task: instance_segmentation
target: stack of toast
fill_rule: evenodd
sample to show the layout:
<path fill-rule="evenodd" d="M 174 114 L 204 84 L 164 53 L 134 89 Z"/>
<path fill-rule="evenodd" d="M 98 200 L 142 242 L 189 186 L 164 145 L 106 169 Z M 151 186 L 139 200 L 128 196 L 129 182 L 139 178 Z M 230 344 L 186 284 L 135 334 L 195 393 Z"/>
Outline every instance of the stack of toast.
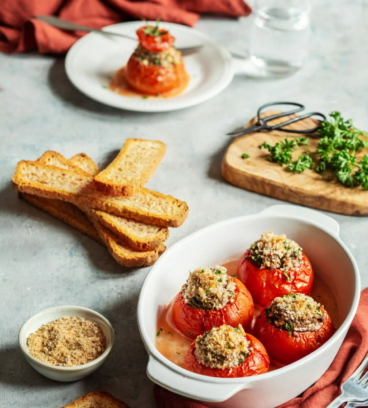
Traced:
<path fill-rule="evenodd" d="M 162 142 L 138 139 L 127 139 L 122 149 L 112 163 L 104 170 L 100 172 L 97 166 L 90 157 L 82 153 L 67 159 L 57 152 L 47 151 L 37 161 L 20 161 L 17 165 L 13 178 L 14 187 L 27 202 L 63 221 L 106 246 L 116 261 L 124 267 L 151 266 L 165 250 L 164 242 L 168 237 L 168 227 L 179 227 L 185 220 L 188 214 L 188 207 L 186 203 L 173 197 L 143 188 L 144 184 L 149 180 L 163 157 L 166 147 Z"/>

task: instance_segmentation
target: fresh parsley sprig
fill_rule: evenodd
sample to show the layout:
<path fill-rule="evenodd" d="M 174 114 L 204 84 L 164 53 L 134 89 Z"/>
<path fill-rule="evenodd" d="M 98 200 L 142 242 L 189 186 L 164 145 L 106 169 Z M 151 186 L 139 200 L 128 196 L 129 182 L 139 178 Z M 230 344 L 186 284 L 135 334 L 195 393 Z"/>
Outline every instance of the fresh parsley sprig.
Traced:
<path fill-rule="evenodd" d="M 267 143 L 266 142 L 259 146 L 260 149 L 267 149 L 270 153 L 269 161 L 280 164 L 282 166 L 290 163 L 292 159 L 292 152 L 298 147 L 302 145 L 308 145 L 308 141 L 307 137 L 298 137 L 300 138 L 291 139 L 285 138 L 282 142 L 278 142 L 273 146 Z"/>
<path fill-rule="evenodd" d="M 311 156 L 307 153 L 305 152 L 304 154 L 300 155 L 298 159 L 295 161 L 289 164 L 288 168 L 291 172 L 296 173 L 300 173 L 307 169 L 309 169 L 313 167 L 313 160 Z"/>
<path fill-rule="evenodd" d="M 354 127 L 352 120 L 344 120 L 340 112 L 332 112 L 330 115 L 331 120 L 324 120 L 319 128 L 318 133 L 321 137 L 317 150 L 319 161 L 316 171 L 322 175 L 329 169 L 333 172 L 339 182 L 348 187 L 354 187 L 360 185 L 364 190 L 368 190 L 368 159 L 366 154 L 360 162 L 357 161 L 356 154 L 357 153 L 368 147 L 368 142 L 361 137 L 368 137 L 365 133 Z"/>
<path fill-rule="evenodd" d="M 287 139 L 272 146 L 265 142 L 258 147 L 268 149 L 270 153 L 269 161 L 282 165 L 288 165 L 289 172 L 300 173 L 307 169 L 313 169 L 318 173 L 322 175 L 328 170 L 332 172 L 338 181 L 345 186 L 350 187 L 360 186 L 364 190 L 368 190 L 368 153 L 359 162 L 356 155 L 368 146 L 368 135 L 355 127 L 351 119 L 345 121 L 340 112 L 335 111 L 330 114 L 330 119 L 323 120 L 318 131 L 320 138 L 317 149 L 317 159 L 315 162 L 308 152 L 304 152 L 296 161 L 292 162 L 292 154 L 295 149 L 302 145 L 307 145 L 308 141 L 306 137 L 296 138 L 291 140 Z"/>

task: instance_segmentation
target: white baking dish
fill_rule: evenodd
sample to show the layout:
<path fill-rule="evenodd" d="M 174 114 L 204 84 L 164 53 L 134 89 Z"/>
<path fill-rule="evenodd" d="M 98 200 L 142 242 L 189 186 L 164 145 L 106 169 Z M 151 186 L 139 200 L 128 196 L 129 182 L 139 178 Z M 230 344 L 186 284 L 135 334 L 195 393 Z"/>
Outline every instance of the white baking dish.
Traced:
<path fill-rule="evenodd" d="M 138 307 L 138 319 L 141 336 L 149 355 L 147 374 L 152 381 L 178 394 L 201 401 L 213 407 L 240 408 L 273 408 L 297 396 L 315 382 L 327 369 L 335 357 L 356 312 L 360 294 L 360 279 L 357 265 L 349 251 L 339 238 L 339 225 L 335 220 L 319 212 L 301 207 L 288 205 L 277 205 L 255 215 L 240 217 L 220 222 L 193 233 L 170 248 L 158 261 L 148 275 L 141 292 Z M 298 242 L 311 261 L 315 271 L 319 275 L 328 283 L 338 302 L 341 325 L 331 339 L 320 348 L 308 356 L 290 365 L 268 373 L 252 377 L 228 379 L 207 377 L 190 372 L 174 364 L 160 354 L 155 346 L 155 336 L 159 310 L 173 298 L 187 278 L 189 271 L 201 266 L 212 266 L 241 255 L 262 233 L 272 231 L 277 234 L 285 233 L 288 237 Z"/>

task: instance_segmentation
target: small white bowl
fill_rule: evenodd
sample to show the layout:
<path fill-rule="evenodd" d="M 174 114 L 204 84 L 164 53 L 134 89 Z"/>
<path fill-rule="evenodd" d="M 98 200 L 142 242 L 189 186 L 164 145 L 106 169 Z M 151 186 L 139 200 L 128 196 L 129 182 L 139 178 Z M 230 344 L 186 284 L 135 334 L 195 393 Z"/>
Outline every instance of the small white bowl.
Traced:
<path fill-rule="evenodd" d="M 37 371 L 46 377 L 57 381 L 66 382 L 77 381 L 87 376 L 93 372 L 103 364 L 111 350 L 114 342 L 114 331 L 108 320 L 100 314 L 90 309 L 83 307 L 71 305 L 65 306 L 58 306 L 46 309 L 37 313 L 28 319 L 23 325 L 19 333 L 19 345 L 28 363 Z M 31 356 L 27 348 L 27 339 L 31 333 L 33 333 L 43 325 L 60 318 L 65 317 L 73 317 L 71 316 L 85 318 L 95 322 L 101 328 L 106 340 L 106 349 L 103 354 L 96 359 L 88 363 L 81 365 L 69 367 L 64 367 L 54 366 L 40 361 Z"/>

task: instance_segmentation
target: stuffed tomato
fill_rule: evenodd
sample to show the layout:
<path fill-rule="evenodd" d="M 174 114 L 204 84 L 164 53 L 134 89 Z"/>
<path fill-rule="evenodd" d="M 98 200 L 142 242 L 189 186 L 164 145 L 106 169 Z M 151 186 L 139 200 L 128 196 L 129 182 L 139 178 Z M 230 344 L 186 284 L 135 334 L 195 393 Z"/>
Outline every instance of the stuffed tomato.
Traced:
<path fill-rule="evenodd" d="M 172 46 L 174 42 L 175 38 L 169 34 L 166 30 L 161 29 L 157 26 L 145 26 L 136 31 L 139 39 L 139 44 L 127 63 L 126 70 L 126 79 L 129 85 L 135 90 L 144 94 L 155 95 L 168 93 L 174 90 L 183 88 L 187 82 L 188 76 L 186 72 L 182 58 L 181 53 Z"/>
<path fill-rule="evenodd" d="M 215 327 L 196 338 L 189 348 L 185 357 L 184 368 L 190 371 L 207 376 L 228 378 L 252 376 L 264 373 L 268 371 L 270 362 L 268 355 L 263 345 L 252 335 L 245 333 L 242 326 L 236 328 L 226 325 Z"/>
<path fill-rule="evenodd" d="M 317 349 L 322 345 L 333 335 L 334 331 L 333 323 L 325 308 L 310 297 L 303 294 L 289 294 L 274 299 L 266 310 L 265 309 L 256 321 L 254 329 L 254 335 L 260 340 L 267 350 L 270 357 L 277 362 L 284 364 L 290 364 L 306 356 Z"/>
<path fill-rule="evenodd" d="M 177 329 L 186 336 L 193 339 L 214 327 L 218 327 L 225 324 L 236 327 L 240 324 L 247 330 L 249 329 L 254 315 L 254 306 L 252 298 L 249 292 L 243 284 L 237 279 L 227 274 L 226 268 L 219 266 L 213 268 L 207 267 L 203 268 L 199 268 L 192 272 L 173 303 L 172 312 L 173 321 Z"/>
<path fill-rule="evenodd" d="M 237 270 L 239 279 L 243 282 L 251 294 L 255 303 L 265 307 L 276 297 L 291 293 L 297 293 L 310 294 L 314 279 L 314 274 L 309 260 L 303 252 L 301 247 L 294 241 L 287 239 L 285 235 L 275 235 L 271 232 L 263 234 L 260 239 L 252 244 L 251 246 L 239 260 Z"/>

